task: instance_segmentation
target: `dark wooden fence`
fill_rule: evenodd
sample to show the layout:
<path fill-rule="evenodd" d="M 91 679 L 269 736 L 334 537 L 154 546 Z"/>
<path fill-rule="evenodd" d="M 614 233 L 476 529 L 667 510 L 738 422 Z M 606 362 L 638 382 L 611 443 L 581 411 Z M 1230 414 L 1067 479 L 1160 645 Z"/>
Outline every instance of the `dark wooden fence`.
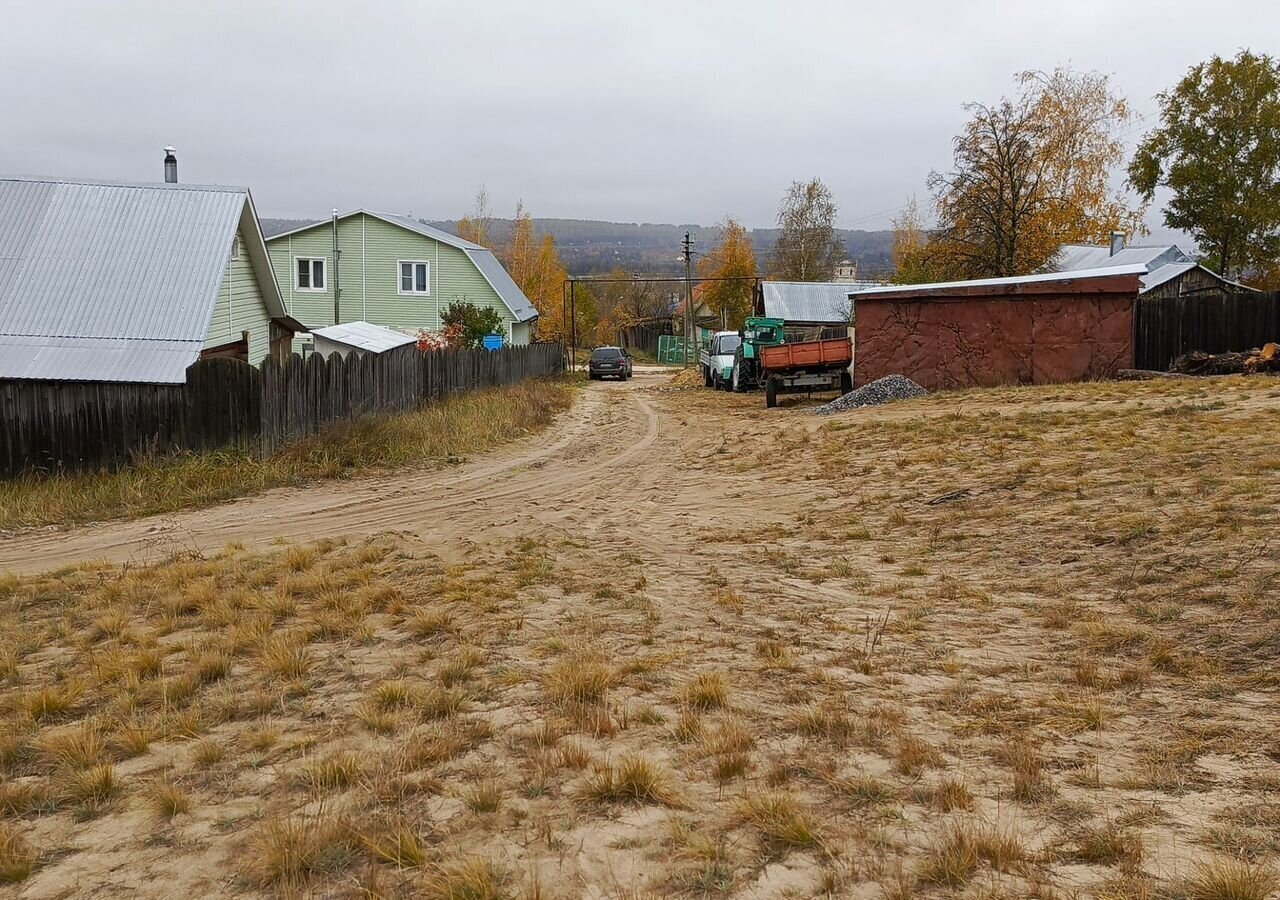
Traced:
<path fill-rule="evenodd" d="M 462 390 L 510 384 L 563 370 L 564 350 L 560 344 L 538 344 L 495 351 L 459 350 L 420 352 L 411 345 L 378 355 L 293 358 L 283 365 L 269 359 L 258 369 L 232 359 L 207 359 L 190 366 L 185 385 L 15 381 L 0 382 L 0 477 L 44 470 L 92 470 L 117 467 L 143 454 L 235 448 L 264 454 L 290 441 L 318 432 L 325 424 L 381 412 L 406 411 Z"/>
<path fill-rule="evenodd" d="M 1213 353 L 1249 350 L 1270 341 L 1280 341 L 1280 292 L 1265 293 L 1212 291 L 1177 297 L 1137 297 L 1134 313 L 1135 349 L 1135 368 L 1166 371 L 1171 362 L 1182 354 L 1195 350 Z"/>

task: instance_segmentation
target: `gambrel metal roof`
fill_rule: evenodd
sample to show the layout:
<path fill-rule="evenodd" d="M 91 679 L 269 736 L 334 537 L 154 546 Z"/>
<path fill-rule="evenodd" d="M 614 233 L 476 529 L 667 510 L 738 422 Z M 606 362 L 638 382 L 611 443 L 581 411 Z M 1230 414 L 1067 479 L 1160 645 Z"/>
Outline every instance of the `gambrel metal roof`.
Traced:
<path fill-rule="evenodd" d="M 340 220 L 357 215 L 368 215 L 463 251 L 493 288 L 517 322 L 526 322 L 538 317 L 537 310 L 491 251 L 485 247 L 407 216 L 358 209 L 338 216 Z M 279 240 L 328 223 L 331 219 L 325 219 L 270 236 L 269 241 Z"/>
<path fill-rule="evenodd" d="M 0 378 L 180 383 L 202 350 L 237 229 L 241 230 L 270 316 L 286 315 L 247 188 L 235 187 L 0 177 Z"/>

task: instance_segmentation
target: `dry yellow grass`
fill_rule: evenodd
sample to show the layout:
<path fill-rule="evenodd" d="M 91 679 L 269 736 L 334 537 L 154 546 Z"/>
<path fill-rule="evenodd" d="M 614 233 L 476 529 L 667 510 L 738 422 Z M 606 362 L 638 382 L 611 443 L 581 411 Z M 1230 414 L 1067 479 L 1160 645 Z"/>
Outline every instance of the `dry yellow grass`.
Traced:
<path fill-rule="evenodd" d="M 332 426 L 323 435 L 293 445 L 262 461 L 237 452 L 187 454 L 172 458 L 149 459 L 113 474 L 37 476 L 0 483 L 0 529 L 126 518 L 210 505 L 284 485 L 297 485 L 322 479 L 347 477 L 364 472 L 425 463 L 445 464 L 448 460 L 481 451 L 547 426 L 571 401 L 573 389 L 569 381 L 547 379 L 514 386 L 462 393 L 413 413 Z"/>
<path fill-rule="evenodd" d="M 1280 387 L 1230 382 L 973 391 L 825 421 L 787 414 L 762 420 L 755 399 L 689 391 L 645 396 L 664 416 L 650 456 L 688 465 L 636 470 L 606 487 L 562 481 L 528 536 L 503 503 L 472 513 L 464 539 L 443 546 L 405 534 L 179 557 L 151 566 L 89 564 L 0 584 L 0 873 L 69 892 L 96 881 L 124 895 L 325 895 L 469 897 L 573 896 L 587 886 L 609 896 L 1123 897 L 1256 900 L 1275 893 L 1280 786 L 1269 751 L 1280 728 L 1274 660 L 1280 647 L 1272 486 L 1280 461 L 1267 436 L 1280 424 Z M 748 512 L 727 528 L 696 525 L 650 498 L 697 489 Z M 571 451 L 599 463 L 597 446 Z"/>

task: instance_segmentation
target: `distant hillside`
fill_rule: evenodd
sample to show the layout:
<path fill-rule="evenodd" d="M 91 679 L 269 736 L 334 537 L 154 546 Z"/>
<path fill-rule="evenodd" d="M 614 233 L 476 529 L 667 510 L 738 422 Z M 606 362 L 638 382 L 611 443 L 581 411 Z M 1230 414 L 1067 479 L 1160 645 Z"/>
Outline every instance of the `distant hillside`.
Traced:
<path fill-rule="evenodd" d="M 715 245 L 719 231 L 713 226 L 690 224 L 642 224 L 570 219 L 535 219 L 535 229 L 539 234 L 550 233 L 555 237 L 559 251 L 571 273 L 576 275 L 599 274 L 619 266 L 629 271 L 658 274 L 684 272 L 680 258 L 680 241 L 687 230 L 695 241 L 695 250 L 707 250 Z M 892 271 L 892 231 L 843 230 L 839 232 L 849 258 L 857 261 L 863 273 L 869 276 Z M 760 269 L 767 272 L 771 250 L 779 234 L 778 229 L 752 229 L 750 233 Z M 493 219 L 491 225 L 492 237 L 500 244 L 509 237 L 513 222 L 508 219 Z M 456 231 L 457 220 L 440 220 L 429 223 L 450 232 Z"/>
<path fill-rule="evenodd" d="M 265 237 L 269 238 L 275 235 L 284 233 L 323 220 L 317 219 L 295 219 L 273 218 L 261 218 L 260 223 Z"/>
<path fill-rule="evenodd" d="M 551 233 L 570 272 L 576 275 L 600 274 L 618 266 L 628 271 L 657 274 L 684 272 L 679 255 L 681 237 L 689 230 L 695 242 L 695 249 L 704 251 L 715 245 L 718 232 L 714 226 L 694 225 L 617 223 L 604 221 L 548 218 L 535 220 L 535 230 L 540 234 Z M 869 278 L 892 271 L 892 231 L 838 230 L 848 257 L 858 263 L 862 274 Z M 767 273 L 771 250 L 779 234 L 778 229 L 753 229 L 750 233 L 760 270 Z M 263 232 L 269 237 L 321 220 L 263 218 Z M 491 223 L 491 236 L 500 246 L 509 238 L 513 224 L 511 219 L 494 219 Z M 457 220 L 426 220 L 429 224 L 452 233 L 457 231 Z"/>

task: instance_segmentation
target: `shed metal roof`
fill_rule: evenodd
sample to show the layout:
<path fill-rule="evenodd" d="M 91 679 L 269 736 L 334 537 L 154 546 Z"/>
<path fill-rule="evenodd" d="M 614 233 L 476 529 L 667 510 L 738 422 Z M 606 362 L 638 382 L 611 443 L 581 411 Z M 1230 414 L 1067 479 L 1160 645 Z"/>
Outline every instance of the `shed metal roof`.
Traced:
<path fill-rule="evenodd" d="M 333 342 L 340 343 L 374 353 L 378 353 L 414 342 L 415 338 L 397 331 L 363 321 L 355 321 L 311 330 L 311 334 Z"/>
<path fill-rule="evenodd" d="M 0 378 L 151 382 L 181 382 L 203 347 L 236 230 L 241 226 L 271 315 L 285 314 L 246 188 L 176 184 L 154 184 L 5 177 L 0 178 L 0 347 Z"/>
<path fill-rule="evenodd" d="M 1175 245 L 1143 246 L 1128 246 L 1113 254 L 1108 246 L 1066 244 L 1061 247 L 1053 263 L 1054 269 L 1059 272 L 1077 271 L 1143 264 L 1151 271 L 1170 263 L 1191 262 L 1191 258 Z"/>
<path fill-rule="evenodd" d="M 421 222 L 409 216 L 378 212 L 366 209 L 358 209 L 338 216 L 342 219 L 361 214 L 371 216 L 461 250 L 469 257 L 502 300 L 517 322 L 525 322 L 537 318 L 538 312 L 496 257 L 488 248 Z M 270 236 L 269 241 L 281 239 L 329 223 L 329 218 Z"/>
<path fill-rule="evenodd" d="M 1135 264 L 1078 271 L 1045 273 L 1034 275 L 907 285 L 890 285 L 849 292 L 854 301 L 863 299 L 874 300 L 883 296 L 912 294 L 924 297 L 944 295 L 948 293 L 958 294 L 975 289 L 987 288 L 1012 290 L 1024 286 L 1054 285 L 1069 286 L 1093 279 L 1146 274 L 1146 265 Z"/>
<path fill-rule="evenodd" d="M 871 282 L 862 283 L 836 282 L 795 282 L 765 281 L 761 283 L 764 311 L 764 315 L 789 322 L 808 323 L 848 323 L 850 306 L 849 296 L 852 291 L 875 284 Z"/>

